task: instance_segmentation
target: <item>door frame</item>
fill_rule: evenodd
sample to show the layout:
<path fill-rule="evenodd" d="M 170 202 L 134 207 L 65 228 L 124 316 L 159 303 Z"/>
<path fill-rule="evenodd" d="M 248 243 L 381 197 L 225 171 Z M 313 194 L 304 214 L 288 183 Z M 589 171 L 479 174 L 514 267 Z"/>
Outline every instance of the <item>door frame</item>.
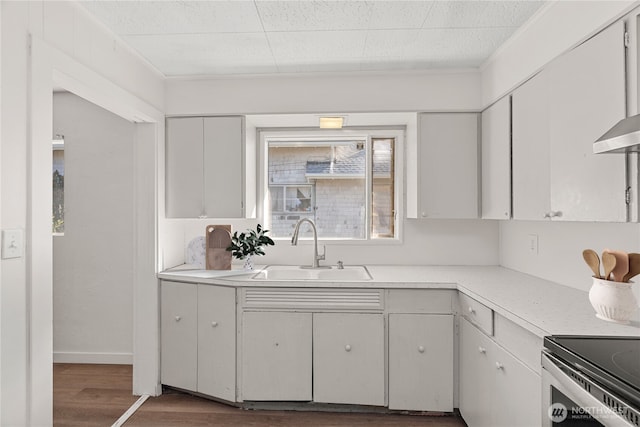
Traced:
<path fill-rule="evenodd" d="M 158 270 L 158 166 L 162 151 L 164 136 L 164 114 L 149 104 L 39 38 L 31 36 L 31 45 L 29 84 L 28 172 L 26 242 L 27 284 L 27 390 L 28 419 L 31 425 L 50 425 L 52 421 L 53 395 L 53 303 L 52 292 L 53 276 L 51 218 L 50 210 L 52 201 L 50 172 L 52 157 L 50 144 L 53 118 L 53 88 L 62 88 L 136 124 L 136 146 L 134 152 L 134 227 L 133 340 L 133 394 L 160 395 L 159 364 L 158 291 L 156 274 Z"/>

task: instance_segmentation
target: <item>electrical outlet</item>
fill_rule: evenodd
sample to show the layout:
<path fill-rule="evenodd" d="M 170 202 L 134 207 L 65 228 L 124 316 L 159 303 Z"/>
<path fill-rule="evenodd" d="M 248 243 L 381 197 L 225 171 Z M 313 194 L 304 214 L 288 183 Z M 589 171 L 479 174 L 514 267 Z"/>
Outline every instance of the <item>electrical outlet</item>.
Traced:
<path fill-rule="evenodd" d="M 530 254 L 537 255 L 538 253 L 538 235 L 534 234 L 529 234 L 528 237 L 528 249 Z"/>

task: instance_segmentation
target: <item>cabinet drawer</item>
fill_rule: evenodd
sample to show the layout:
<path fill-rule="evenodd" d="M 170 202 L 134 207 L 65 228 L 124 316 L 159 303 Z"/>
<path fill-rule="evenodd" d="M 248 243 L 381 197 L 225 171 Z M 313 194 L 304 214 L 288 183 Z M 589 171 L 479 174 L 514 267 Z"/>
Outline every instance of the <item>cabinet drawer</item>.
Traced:
<path fill-rule="evenodd" d="M 470 297 L 462 293 L 459 293 L 459 299 L 461 310 L 461 314 L 472 323 L 489 335 L 493 335 L 493 311 L 481 303 Z"/>
<path fill-rule="evenodd" d="M 452 313 L 452 304 L 455 291 L 435 289 L 423 290 L 403 289 L 387 290 L 386 303 L 387 311 L 393 313 L 419 313 L 442 314 L 448 314 Z"/>
<path fill-rule="evenodd" d="M 496 314 L 494 320 L 494 340 L 514 355 L 527 366 L 540 375 L 541 371 L 540 355 L 543 347 L 542 338 L 539 337 L 500 315 Z"/>

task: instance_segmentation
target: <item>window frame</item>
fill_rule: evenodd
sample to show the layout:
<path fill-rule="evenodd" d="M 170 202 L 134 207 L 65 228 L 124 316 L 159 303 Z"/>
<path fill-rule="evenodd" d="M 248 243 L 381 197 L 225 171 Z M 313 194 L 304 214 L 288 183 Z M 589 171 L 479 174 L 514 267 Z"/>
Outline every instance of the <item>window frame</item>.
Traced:
<path fill-rule="evenodd" d="M 263 128 L 257 128 L 258 141 L 257 196 L 258 196 L 257 217 L 262 218 L 262 222 L 267 229 L 271 228 L 271 210 L 268 194 L 269 181 L 268 176 L 268 143 L 275 140 L 279 142 L 294 141 L 324 142 L 341 141 L 347 139 L 362 139 L 367 143 L 365 184 L 367 209 L 366 214 L 366 237 L 361 239 L 330 238 L 319 236 L 319 241 L 327 242 L 332 244 L 361 245 L 375 245 L 398 244 L 402 243 L 403 237 L 403 223 L 404 213 L 406 209 L 404 197 L 405 177 L 404 171 L 406 126 L 374 126 L 372 127 L 352 128 L 337 130 L 320 130 L 316 128 L 281 128 L 277 129 Z M 394 221 L 393 228 L 396 234 L 392 237 L 371 237 L 373 180 L 372 171 L 372 139 L 394 138 L 393 175 L 394 184 L 393 191 L 394 213 Z M 276 237 L 275 240 L 286 241 L 287 237 Z"/>

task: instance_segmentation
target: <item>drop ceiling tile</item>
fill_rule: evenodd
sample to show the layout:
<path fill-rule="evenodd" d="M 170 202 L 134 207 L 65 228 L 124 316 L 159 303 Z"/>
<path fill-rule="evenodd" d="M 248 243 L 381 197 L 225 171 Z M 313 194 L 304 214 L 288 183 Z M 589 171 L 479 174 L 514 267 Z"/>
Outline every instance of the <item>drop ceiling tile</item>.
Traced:
<path fill-rule="evenodd" d="M 209 33 L 234 32 L 251 32 L 262 31 L 262 26 L 253 2 L 244 0 L 236 1 L 227 1 L 218 0 L 214 1 L 82 1 L 81 4 L 119 35 L 168 34 Z"/>
<path fill-rule="evenodd" d="M 434 3 L 433 1 L 412 1 L 374 1 L 373 9 L 369 23 L 367 28 L 374 29 L 416 29 L 421 27 Z"/>
<path fill-rule="evenodd" d="M 417 59 L 428 59 L 434 62 L 448 62 L 453 66 L 460 67 L 464 66 L 477 67 L 485 60 L 503 43 L 509 38 L 514 29 L 509 28 L 474 28 L 472 29 L 424 29 L 419 32 L 418 41 L 413 47 L 419 49 L 407 54 L 411 57 Z"/>
<path fill-rule="evenodd" d="M 521 25 L 543 5 L 543 1 L 515 0 L 511 1 L 436 1 L 428 15 L 423 28 L 460 28 L 483 27 L 517 27 Z"/>
<path fill-rule="evenodd" d="M 405 57 L 412 53 L 420 50 L 420 46 L 415 46 L 419 41 L 419 35 L 421 30 L 413 29 L 405 30 L 370 30 L 367 35 L 366 43 L 363 56 L 366 58 L 382 58 Z"/>
<path fill-rule="evenodd" d="M 156 35 L 144 35 L 124 36 L 125 41 L 140 52 L 145 52 L 145 56 L 152 62 L 164 57 L 168 60 L 182 60 L 188 58 L 206 58 L 214 60 L 219 59 L 234 58 L 240 60 L 253 60 L 259 62 L 272 57 L 265 35 L 261 33 L 225 33 L 221 34 L 206 34 Z"/>
<path fill-rule="evenodd" d="M 256 1 L 256 5 L 266 32 L 277 31 L 300 31 L 325 30 L 366 29 L 373 9 L 373 2 L 361 1 L 299 1 L 295 0 L 291 1 Z"/>
<path fill-rule="evenodd" d="M 366 31 L 339 31 L 305 32 L 301 32 L 267 33 L 268 40 L 276 62 L 287 59 L 295 59 L 301 61 L 308 60 L 314 58 L 319 59 L 323 58 L 330 62 L 337 58 L 360 58 L 363 52 L 367 33 Z"/>
<path fill-rule="evenodd" d="M 498 1 L 473 0 L 469 1 L 419 0 L 287 0 L 235 0 L 99 1 L 79 0 L 81 4 L 166 75 L 239 74 L 283 72 L 319 72 L 365 70 L 391 70 L 463 67 L 477 67 L 545 2 L 516 0 Z"/>

